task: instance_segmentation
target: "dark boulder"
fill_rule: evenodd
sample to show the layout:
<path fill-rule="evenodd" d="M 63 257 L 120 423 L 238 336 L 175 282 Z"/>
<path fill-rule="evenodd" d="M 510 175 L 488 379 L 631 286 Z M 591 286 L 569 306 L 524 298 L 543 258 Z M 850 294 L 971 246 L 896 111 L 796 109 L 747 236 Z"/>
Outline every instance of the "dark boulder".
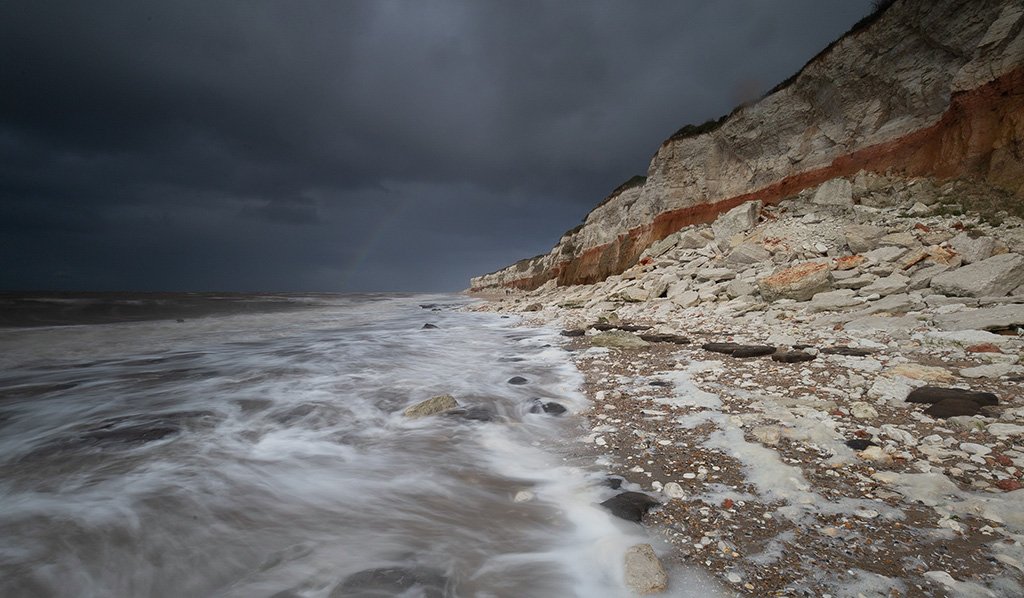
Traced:
<path fill-rule="evenodd" d="M 568 329 L 566 330 L 562 330 L 560 334 L 567 337 L 580 337 L 585 335 L 585 330 L 579 329 Z"/>
<path fill-rule="evenodd" d="M 816 356 L 802 351 L 788 351 L 784 352 L 777 352 L 772 355 L 772 360 L 783 363 L 797 363 L 810 361 L 816 359 Z"/>
<path fill-rule="evenodd" d="M 427 323 L 422 326 L 422 329 L 438 329 L 439 327 L 435 325 L 430 323 Z"/>
<path fill-rule="evenodd" d="M 413 590 L 420 590 L 417 594 L 429 598 L 446 598 L 454 595 L 447 577 L 442 571 L 421 567 L 389 567 L 361 571 L 349 576 L 331 591 L 330 598 L 389 598 Z"/>
<path fill-rule="evenodd" d="M 648 342 L 655 343 L 668 343 L 680 345 L 688 344 L 691 342 L 688 338 L 677 335 L 669 334 L 641 334 L 640 338 Z"/>
<path fill-rule="evenodd" d="M 640 522 L 645 514 L 652 508 L 660 505 L 659 501 L 644 493 L 630 491 L 619 494 L 599 504 L 607 509 L 614 515 L 623 519 L 636 522 Z"/>
<path fill-rule="evenodd" d="M 845 444 L 850 448 L 856 451 L 862 451 L 866 449 L 871 446 L 877 446 L 877 444 L 869 440 L 865 439 L 861 439 L 851 439 L 846 441 Z"/>
<path fill-rule="evenodd" d="M 835 346 L 833 347 L 827 347 L 820 350 L 821 353 L 828 354 L 848 356 L 854 356 L 861 357 L 870 355 L 874 353 L 874 350 L 849 347 L 845 346 Z"/>
<path fill-rule="evenodd" d="M 943 419 L 953 417 L 966 415 L 968 416 L 977 414 L 982 407 L 976 402 L 971 400 L 949 398 L 937 402 L 933 404 L 923 412 L 933 417 Z"/>
<path fill-rule="evenodd" d="M 727 354 L 731 354 L 744 345 L 728 342 L 713 342 L 711 343 L 706 343 L 702 345 L 702 349 L 712 352 Z"/>
<path fill-rule="evenodd" d="M 747 358 L 756 357 L 774 354 L 777 350 L 775 346 L 757 345 L 746 345 L 738 348 L 730 354 L 735 358 Z"/>
<path fill-rule="evenodd" d="M 965 400 L 974 402 L 981 406 L 990 406 L 998 404 L 998 399 L 996 395 L 988 392 L 974 391 L 962 389 L 931 386 L 925 386 L 913 390 L 907 395 L 906 401 L 914 403 L 937 403 L 949 399 Z"/>
<path fill-rule="evenodd" d="M 605 485 L 611 488 L 616 490 L 621 488 L 622 483 L 625 481 L 624 478 L 617 476 L 609 476 L 604 479 Z"/>
<path fill-rule="evenodd" d="M 512 385 L 523 385 L 528 383 L 528 380 L 525 378 L 520 376 L 511 377 L 507 382 Z"/>

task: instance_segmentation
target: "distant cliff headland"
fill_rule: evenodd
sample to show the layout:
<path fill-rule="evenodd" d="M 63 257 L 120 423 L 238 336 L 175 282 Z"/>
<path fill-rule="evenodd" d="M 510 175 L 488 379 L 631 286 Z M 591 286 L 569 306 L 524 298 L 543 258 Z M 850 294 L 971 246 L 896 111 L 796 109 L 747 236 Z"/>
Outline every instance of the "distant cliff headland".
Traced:
<path fill-rule="evenodd" d="M 588 214 L 583 224 L 565 233 L 550 252 L 471 280 L 471 291 L 508 288 L 531 290 L 553 279 L 560 285 L 595 283 L 634 265 L 646 248 L 686 226 L 713 221 L 718 215 L 746 201 L 757 200 L 769 205 L 797 196 L 832 179 L 885 175 L 888 179 L 925 177 L 938 180 L 964 179 L 977 181 L 1024 201 L 1024 7 L 1016 0 L 898 0 L 885 3 L 756 103 L 739 107 L 720 119 L 682 128 L 663 142 L 652 159 L 646 176 L 635 176 L 617 188 Z"/>

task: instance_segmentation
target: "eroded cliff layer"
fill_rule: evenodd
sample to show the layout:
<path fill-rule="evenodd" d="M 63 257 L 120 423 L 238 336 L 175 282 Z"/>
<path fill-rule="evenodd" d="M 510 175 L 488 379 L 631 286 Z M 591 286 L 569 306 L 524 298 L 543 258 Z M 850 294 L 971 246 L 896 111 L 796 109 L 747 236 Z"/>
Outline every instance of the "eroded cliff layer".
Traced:
<path fill-rule="evenodd" d="M 1006 190 L 1024 202 L 1024 8 L 1018 0 L 898 0 L 864 26 L 855 28 L 806 65 L 798 74 L 758 102 L 738 109 L 720 122 L 707 127 L 685 128 L 661 144 L 650 165 L 646 178 L 636 177 L 615 191 L 588 215 L 583 225 L 566 233 L 550 252 L 471 280 L 471 290 L 504 287 L 532 289 L 554 278 L 560 285 L 593 283 L 632 266 L 646 247 L 683 227 L 712 220 L 720 213 L 750 199 L 772 204 L 836 177 L 852 176 L 861 171 L 913 177 L 974 178 Z"/>

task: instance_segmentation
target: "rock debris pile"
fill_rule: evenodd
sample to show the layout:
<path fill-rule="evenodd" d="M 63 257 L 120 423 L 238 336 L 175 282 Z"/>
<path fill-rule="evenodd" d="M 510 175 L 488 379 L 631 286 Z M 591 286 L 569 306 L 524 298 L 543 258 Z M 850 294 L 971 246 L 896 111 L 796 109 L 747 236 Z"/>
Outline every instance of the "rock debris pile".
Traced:
<path fill-rule="evenodd" d="M 774 206 L 749 201 L 720 216 L 713 224 L 684 228 L 649 247 L 634 266 L 597 284 L 559 287 L 553 283 L 476 305 L 473 309 L 524 313 L 526 322 L 560 325 L 594 402 L 579 446 L 603 467 L 626 479 L 612 509 L 643 504 L 629 512 L 671 542 L 670 565 L 700 566 L 718 576 L 725 586 L 747 595 L 1024 595 L 1024 402 L 1019 395 L 1024 376 L 1024 227 L 1018 218 L 998 213 L 982 218 L 957 208 L 961 194 L 985 192 L 958 182 L 904 181 L 859 175 L 852 180 L 836 179 Z"/>

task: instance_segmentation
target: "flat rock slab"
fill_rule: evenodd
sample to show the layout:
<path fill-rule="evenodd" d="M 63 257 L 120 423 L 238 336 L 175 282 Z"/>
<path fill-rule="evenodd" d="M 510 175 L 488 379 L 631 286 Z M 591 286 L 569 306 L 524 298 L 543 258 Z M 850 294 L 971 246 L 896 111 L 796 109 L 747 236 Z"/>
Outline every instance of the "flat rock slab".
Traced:
<path fill-rule="evenodd" d="M 934 321 L 939 328 L 952 331 L 961 330 L 997 330 L 1015 327 L 1024 327 L 1024 305 L 1018 304 L 1010 304 L 983 308 L 968 311 L 962 311 L 949 314 L 942 314 L 934 316 Z"/>
<path fill-rule="evenodd" d="M 907 402 L 936 404 L 942 401 L 951 399 L 972 401 L 980 406 L 998 405 L 998 397 L 993 393 L 953 388 L 930 386 L 923 386 L 910 392 L 906 398 Z"/>
<path fill-rule="evenodd" d="M 560 334 L 567 337 L 580 337 L 585 335 L 585 330 L 581 329 L 571 329 L 567 330 L 562 330 Z"/>
<path fill-rule="evenodd" d="M 721 343 L 706 343 L 702 345 L 702 349 L 712 352 L 727 354 L 731 354 L 743 345 L 736 343 L 723 342 Z"/>
<path fill-rule="evenodd" d="M 991 257 L 934 277 L 931 282 L 931 288 L 940 293 L 953 296 L 984 297 L 999 297 L 1007 295 L 1010 291 L 1024 283 L 1024 256 L 1012 253 L 1008 253 Z"/>
<path fill-rule="evenodd" d="M 629 491 L 617 495 L 600 503 L 604 507 L 609 510 L 612 514 L 618 517 L 629 521 L 640 522 L 645 514 L 652 508 L 660 505 L 660 502 L 648 495 L 643 493 Z"/>

